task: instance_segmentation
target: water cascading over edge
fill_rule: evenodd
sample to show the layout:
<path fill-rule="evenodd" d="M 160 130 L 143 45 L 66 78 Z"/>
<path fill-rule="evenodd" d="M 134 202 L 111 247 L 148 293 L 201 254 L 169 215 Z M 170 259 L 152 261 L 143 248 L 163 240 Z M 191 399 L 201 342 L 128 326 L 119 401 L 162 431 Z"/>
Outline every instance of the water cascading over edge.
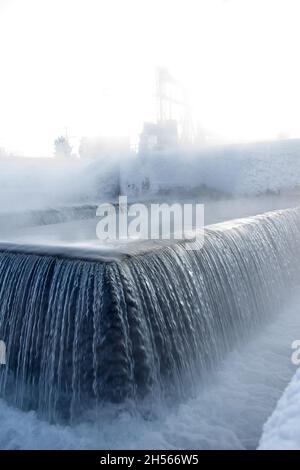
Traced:
<path fill-rule="evenodd" d="M 36 409 L 39 416 L 54 422 L 62 420 L 71 421 L 86 410 L 106 401 L 119 402 L 129 399 L 134 402 L 153 396 L 162 400 L 183 395 L 236 344 L 248 336 L 280 309 L 286 298 L 298 284 L 300 272 L 300 208 L 269 213 L 235 222 L 213 226 L 206 230 L 204 248 L 190 252 L 182 242 L 174 245 L 109 262 L 61 258 L 57 256 L 1 251 L 0 256 L 0 338 L 7 343 L 7 365 L 0 368 L 0 397 L 25 410 Z"/>

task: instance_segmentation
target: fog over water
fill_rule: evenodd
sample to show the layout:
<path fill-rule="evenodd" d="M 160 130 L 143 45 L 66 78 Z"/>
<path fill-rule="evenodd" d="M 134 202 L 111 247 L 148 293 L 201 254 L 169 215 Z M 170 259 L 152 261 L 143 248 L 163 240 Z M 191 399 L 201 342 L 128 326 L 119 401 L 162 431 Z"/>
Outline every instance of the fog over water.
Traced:
<path fill-rule="evenodd" d="M 278 423 L 275 410 L 290 382 L 296 398 L 300 371 L 291 361 L 293 342 L 300 338 L 300 99 L 299 30 L 300 0 L 112 0 L 108 1 L 90 0 L 0 0 L 0 61 L 3 72 L 0 78 L 0 344 L 6 363 L 0 364 L 0 449 L 256 449 L 261 442 L 280 447 L 280 431 L 273 441 L 273 431 Z M 115 214 L 128 216 L 130 204 L 139 204 L 134 236 L 106 240 L 99 235 L 99 205 L 104 204 Z M 188 245 L 183 204 L 204 205 L 204 216 L 193 245 Z M 151 219 L 151 204 L 168 206 L 165 214 Z M 184 236 L 174 238 L 175 222 Z M 164 223 L 170 229 L 169 236 L 162 237 Z M 127 196 L 128 207 L 122 207 L 120 196 Z M 139 236 L 156 230 L 157 238 Z M 167 212 L 177 203 L 177 214 Z M 262 436 L 263 429 L 268 430 L 266 441 Z M 300 438 L 292 444 L 300 448 Z"/>

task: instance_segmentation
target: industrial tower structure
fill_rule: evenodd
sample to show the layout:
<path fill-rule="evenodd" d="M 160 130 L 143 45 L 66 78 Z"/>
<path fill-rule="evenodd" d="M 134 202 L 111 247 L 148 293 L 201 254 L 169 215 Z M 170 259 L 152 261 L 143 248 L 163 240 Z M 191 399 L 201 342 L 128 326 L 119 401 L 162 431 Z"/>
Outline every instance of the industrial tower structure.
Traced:
<path fill-rule="evenodd" d="M 165 150 L 176 147 L 178 143 L 187 144 L 192 142 L 194 136 L 191 115 L 186 92 L 183 86 L 178 81 L 174 79 L 166 68 L 158 67 L 156 73 L 156 88 L 157 110 L 157 123 L 144 123 L 143 131 L 140 137 L 140 151 L 155 150 Z"/>

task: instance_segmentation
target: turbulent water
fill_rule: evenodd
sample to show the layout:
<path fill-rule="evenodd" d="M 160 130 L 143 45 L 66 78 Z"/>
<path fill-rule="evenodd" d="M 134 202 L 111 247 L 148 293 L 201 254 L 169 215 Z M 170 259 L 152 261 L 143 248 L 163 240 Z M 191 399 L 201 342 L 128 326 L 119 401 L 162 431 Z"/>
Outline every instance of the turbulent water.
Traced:
<path fill-rule="evenodd" d="M 300 278 L 300 209 L 291 209 L 269 213 L 235 222 L 211 226 L 206 229 L 204 246 L 191 252 L 183 242 L 108 261 L 65 259 L 60 256 L 0 251 L 0 337 L 7 345 L 7 366 L 0 366 L 0 417 L 1 421 L 0 448 L 120 448 L 124 447 L 201 448 L 252 448 L 257 445 L 262 426 L 291 376 L 290 345 L 300 331 L 300 320 L 296 303 L 286 312 L 287 301 L 296 292 Z"/>
<path fill-rule="evenodd" d="M 234 449 L 255 448 L 258 444 L 264 423 L 272 412 L 283 390 L 297 368 L 291 363 L 291 342 L 300 337 L 300 319 L 299 310 L 300 300 L 298 296 L 269 324 L 254 334 L 249 342 L 239 345 L 220 362 L 205 384 L 200 383 L 191 397 L 181 402 L 168 405 L 155 404 L 151 408 L 151 415 L 149 415 L 149 406 L 146 407 L 147 417 L 143 411 L 118 405 L 105 405 L 96 410 L 83 422 L 73 426 L 51 425 L 37 418 L 35 412 L 23 412 L 0 401 L 0 449 L 54 449 L 146 449 Z"/>
<path fill-rule="evenodd" d="M 176 403 L 186 403 L 199 393 L 199 387 L 207 387 L 209 372 L 215 370 L 226 354 L 257 332 L 283 309 L 287 299 L 298 285 L 300 270 L 299 260 L 300 250 L 300 209 L 292 209 L 265 214 L 233 224 L 223 224 L 207 229 L 204 246 L 194 251 L 187 250 L 183 243 L 108 262 L 70 260 L 36 254 L 0 252 L 0 338 L 7 343 L 7 365 L 0 368 L 0 394 L 11 405 L 27 410 L 36 410 L 38 417 L 54 422 L 68 421 L 75 425 L 78 420 L 86 421 L 88 412 L 102 422 L 107 422 L 107 415 L 117 408 L 126 421 L 128 415 L 142 414 L 145 424 L 155 418 L 157 407 L 169 407 Z M 3 421 L 7 420 L 6 405 L 2 404 Z M 20 413 L 7 407 L 7 413 L 12 415 Z M 35 417 L 26 418 L 35 422 Z"/>

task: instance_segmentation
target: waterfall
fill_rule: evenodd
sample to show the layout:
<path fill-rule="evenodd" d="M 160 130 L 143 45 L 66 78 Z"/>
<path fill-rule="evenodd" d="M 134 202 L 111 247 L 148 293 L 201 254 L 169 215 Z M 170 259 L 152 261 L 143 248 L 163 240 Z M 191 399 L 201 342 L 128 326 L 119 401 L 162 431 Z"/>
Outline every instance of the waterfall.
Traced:
<path fill-rule="evenodd" d="M 204 246 L 191 252 L 183 242 L 114 259 L 79 259 L 83 256 L 65 257 L 58 255 L 0 248 L 0 339 L 6 343 L 6 366 L 0 366 L 0 395 L 10 403 L 25 410 L 35 409 L 39 416 L 53 422 L 74 420 L 88 409 L 107 401 L 137 403 L 149 398 L 165 400 L 183 396 L 191 390 L 194 383 L 205 376 L 234 346 L 254 333 L 280 309 L 300 280 L 300 208 L 267 213 L 254 217 L 207 227 Z"/>

